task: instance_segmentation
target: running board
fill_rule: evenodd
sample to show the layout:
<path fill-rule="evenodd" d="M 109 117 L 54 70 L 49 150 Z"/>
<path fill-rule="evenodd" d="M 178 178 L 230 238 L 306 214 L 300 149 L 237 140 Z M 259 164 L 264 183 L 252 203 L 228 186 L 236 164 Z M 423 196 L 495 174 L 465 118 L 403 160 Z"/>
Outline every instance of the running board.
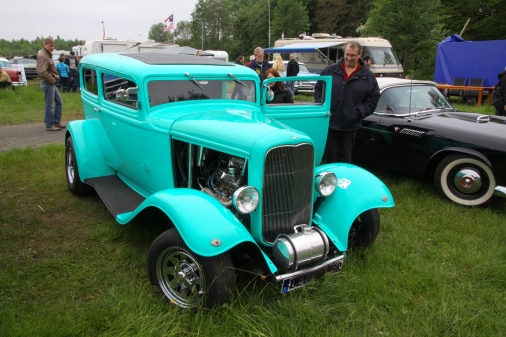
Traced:
<path fill-rule="evenodd" d="M 134 211 L 145 199 L 145 198 L 136 192 L 127 185 L 116 175 L 112 175 L 110 176 L 106 176 L 95 178 L 85 179 L 84 183 L 88 184 L 94 188 L 115 219 L 118 214 L 121 214 Z"/>

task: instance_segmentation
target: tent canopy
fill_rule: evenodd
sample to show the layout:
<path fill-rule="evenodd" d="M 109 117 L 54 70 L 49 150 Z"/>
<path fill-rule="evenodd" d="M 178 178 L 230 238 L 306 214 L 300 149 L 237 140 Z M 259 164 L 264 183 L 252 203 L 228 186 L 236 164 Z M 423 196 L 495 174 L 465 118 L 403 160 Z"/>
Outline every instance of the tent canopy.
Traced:
<path fill-rule="evenodd" d="M 182 46 L 184 47 L 166 47 L 166 48 L 154 51 L 154 53 L 170 53 L 188 55 L 196 55 L 198 49 L 186 46 Z M 201 56 L 213 56 L 214 58 L 214 54 L 202 51 L 201 52 Z"/>
<path fill-rule="evenodd" d="M 339 42 L 297 42 L 282 46 L 264 49 L 264 53 L 270 54 L 275 53 L 292 53 L 299 52 L 297 53 L 306 52 L 313 52 L 317 49 L 327 48 L 332 47 L 336 47 L 345 44 L 345 42 Z"/>
<path fill-rule="evenodd" d="M 506 63 L 504 56 L 506 53 L 506 40 L 468 41 L 464 40 L 460 36 L 453 34 L 446 39 L 440 42 L 437 46 L 436 62 L 434 76 L 434 82 L 453 84 L 453 78 L 466 78 L 466 85 L 469 85 L 470 78 L 484 78 L 484 86 L 493 86 L 497 84 L 498 80 L 497 75 L 505 69 Z"/>

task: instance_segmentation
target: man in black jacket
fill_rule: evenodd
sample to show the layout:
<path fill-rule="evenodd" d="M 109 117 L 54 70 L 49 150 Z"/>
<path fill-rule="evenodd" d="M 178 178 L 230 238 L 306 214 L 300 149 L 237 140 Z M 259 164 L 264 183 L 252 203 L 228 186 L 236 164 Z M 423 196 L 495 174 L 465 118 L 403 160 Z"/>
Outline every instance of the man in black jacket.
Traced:
<path fill-rule="evenodd" d="M 288 77 L 297 76 L 299 72 L 299 66 L 298 62 L 294 59 L 294 54 L 290 54 L 290 60 L 287 65 L 286 76 Z M 292 95 L 294 95 L 294 81 L 287 81 L 287 86 L 290 91 L 291 91 Z"/>
<path fill-rule="evenodd" d="M 320 76 L 332 76 L 332 84 L 331 105 L 330 109 L 331 115 L 325 152 L 327 163 L 340 162 L 351 163 L 351 157 L 353 144 L 357 131 L 361 128 L 363 119 L 373 113 L 378 103 L 380 96 L 380 90 L 374 74 L 370 71 L 361 58 L 362 47 L 357 41 L 346 42 L 344 58 L 324 69 Z M 320 80 L 315 87 L 315 102 L 321 103 L 323 86 Z"/>
<path fill-rule="evenodd" d="M 496 112 L 495 114 L 499 116 L 506 116 L 506 70 L 505 70 L 498 74 L 499 83 L 496 87 L 498 97 L 495 99 L 502 99 L 502 103 L 501 106 L 498 104 L 493 104 L 496 108 Z"/>
<path fill-rule="evenodd" d="M 261 47 L 257 47 L 254 51 L 255 61 L 254 59 L 248 67 L 252 69 L 257 73 L 260 78 L 261 81 L 265 80 L 264 79 L 264 74 L 266 70 L 272 67 L 272 65 L 268 63 L 268 61 L 264 59 L 264 52 L 262 48 Z"/>

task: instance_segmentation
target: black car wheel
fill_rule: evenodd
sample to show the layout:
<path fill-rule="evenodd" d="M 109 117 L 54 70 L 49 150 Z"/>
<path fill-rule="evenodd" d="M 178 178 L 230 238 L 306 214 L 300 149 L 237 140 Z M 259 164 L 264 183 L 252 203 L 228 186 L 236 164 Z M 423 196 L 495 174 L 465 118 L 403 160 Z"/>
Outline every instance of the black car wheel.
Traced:
<path fill-rule="evenodd" d="M 476 206 L 486 204 L 493 196 L 496 183 L 493 173 L 489 166 L 480 160 L 466 155 L 458 154 L 454 154 L 448 156 L 442 160 L 436 169 L 434 178 L 435 186 L 438 192 L 442 197 L 459 204 L 469 206 Z"/>
<path fill-rule="evenodd" d="M 194 254 L 187 246 L 175 227 L 161 234 L 152 244 L 148 256 L 148 272 L 151 283 L 168 302 L 186 309 L 202 306 L 210 309 L 223 304 L 229 301 L 234 287 L 235 277 L 232 261 L 229 254 L 225 253 L 212 257 L 204 257 Z"/>
<path fill-rule="evenodd" d="M 351 227 L 348 238 L 349 246 L 353 248 L 364 247 L 372 245 L 376 239 L 379 233 L 380 227 L 380 217 L 378 209 L 372 209 L 362 213 L 356 218 Z"/>
<path fill-rule="evenodd" d="M 68 137 L 66 141 L 65 158 L 65 168 L 68 187 L 71 192 L 76 195 L 82 195 L 87 193 L 91 191 L 91 186 L 87 185 L 82 182 L 79 175 L 79 171 L 74 148 L 72 137 Z"/>

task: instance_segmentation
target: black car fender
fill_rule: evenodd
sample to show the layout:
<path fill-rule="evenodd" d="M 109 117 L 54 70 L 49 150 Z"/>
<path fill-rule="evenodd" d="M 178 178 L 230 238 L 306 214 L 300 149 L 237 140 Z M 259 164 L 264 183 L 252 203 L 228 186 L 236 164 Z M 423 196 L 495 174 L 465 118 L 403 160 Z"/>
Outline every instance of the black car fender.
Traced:
<path fill-rule="evenodd" d="M 492 167 L 490 160 L 484 155 L 482 153 L 475 150 L 466 148 L 458 147 L 446 147 L 434 153 L 429 160 L 428 164 L 425 171 L 425 174 L 433 174 L 437 165 L 448 155 L 455 153 L 461 153 L 470 155 L 476 157 L 481 160 L 490 167 Z"/>

